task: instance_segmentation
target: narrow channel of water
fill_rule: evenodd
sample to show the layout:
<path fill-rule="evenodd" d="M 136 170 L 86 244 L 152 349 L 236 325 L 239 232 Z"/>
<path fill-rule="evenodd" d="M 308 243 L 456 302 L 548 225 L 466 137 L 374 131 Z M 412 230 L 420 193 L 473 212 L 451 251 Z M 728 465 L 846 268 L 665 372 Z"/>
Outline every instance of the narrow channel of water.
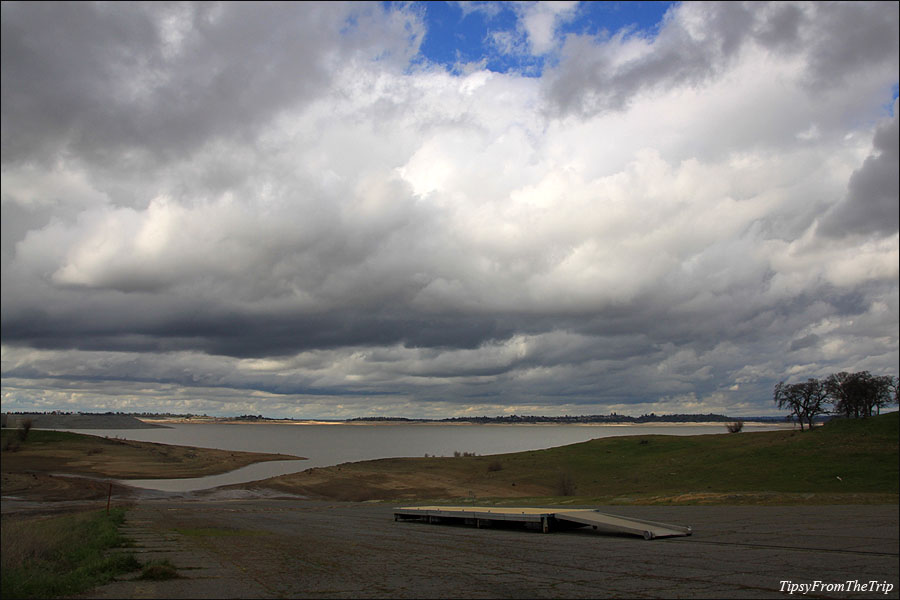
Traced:
<path fill-rule="evenodd" d="M 305 461 L 293 460 L 289 461 L 271 461 L 253 464 L 222 474 L 202 477 L 181 479 L 139 479 L 117 480 L 121 484 L 146 489 L 169 492 L 193 492 L 223 486 L 249 482 L 292 473 L 298 472 L 309 468 Z"/>

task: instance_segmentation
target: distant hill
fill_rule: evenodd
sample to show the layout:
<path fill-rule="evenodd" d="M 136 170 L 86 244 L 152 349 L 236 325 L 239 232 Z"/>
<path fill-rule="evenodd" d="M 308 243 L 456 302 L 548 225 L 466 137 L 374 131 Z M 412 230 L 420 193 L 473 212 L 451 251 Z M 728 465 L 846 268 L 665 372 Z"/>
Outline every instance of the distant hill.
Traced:
<path fill-rule="evenodd" d="M 786 416 L 734 417 L 710 413 L 704 414 L 672 414 L 666 415 L 646 414 L 637 417 L 613 413 L 608 415 L 554 416 L 528 415 L 507 415 L 491 417 L 485 416 L 452 417 L 440 419 L 393 417 L 380 416 L 351 418 L 345 421 L 350 422 L 386 421 L 395 422 L 432 422 L 498 424 L 525 424 L 534 423 L 557 424 L 573 424 L 632 423 L 636 424 L 659 423 L 695 423 L 740 421 L 755 422 L 786 422 Z M 826 421 L 828 417 L 819 417 L 816 422 Z"/>
<path fill-rule="evenodd" d="M 89 414 L 75 413 L 70 414 L 50 413 L 10 413 L 3 415 L 3 426 L 13 428 L 17 427 L 18 423 L 26 419 L 31 419 L 33 428 L 46 429 L 139 429 L 165 427 L 161 425 L 146 423 L 130 415 L 122 414 Z"/>

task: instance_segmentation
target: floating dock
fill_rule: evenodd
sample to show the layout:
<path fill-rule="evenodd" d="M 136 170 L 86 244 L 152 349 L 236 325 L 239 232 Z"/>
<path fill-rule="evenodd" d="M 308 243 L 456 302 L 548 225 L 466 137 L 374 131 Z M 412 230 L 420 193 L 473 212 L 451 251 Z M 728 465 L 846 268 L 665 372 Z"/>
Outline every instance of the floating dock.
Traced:
<path fill-rule="evenodd" d="M 607 514 L 595 509 L 574 509 L 540 508 L 422 506 L 394 508 L 394 521 L 414 520 L 432 523 L 463 523 L 481 528 L 502 525 L 523 525 L 528 528 L 539 529 L 545 533 L 557 530 L 591 526 L 594 530 L 608 533 L 629 534 L 641 536 L 648 540 L 661 537 L 688 536 L 692 533 L 691 527 L 680 526 Z"/>

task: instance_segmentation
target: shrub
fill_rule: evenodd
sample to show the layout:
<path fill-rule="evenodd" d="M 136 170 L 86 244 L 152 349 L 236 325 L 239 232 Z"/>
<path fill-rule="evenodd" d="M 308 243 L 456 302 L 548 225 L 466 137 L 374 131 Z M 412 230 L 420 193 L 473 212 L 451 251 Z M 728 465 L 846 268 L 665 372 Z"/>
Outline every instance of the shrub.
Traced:
<path fill-rule="evenodd" d="M 488 472 L 494 472 L 499 471 L 503 469 L 503 464 L 499 461 L 493 461 L 488 464 L 487 469 Z"/>
<path fill-rule="evenodd" d="M 735 421 L 737 422 L 728 423 L 726 426 L 728 433 L 736 433 L 741 432 L 744 424 L 743 421 Z"/>
<path fill-rule="evenodd" d="M 31 418 L 27 418 L 19 422 L 18 431 L 18 435 L 20 440 L 24 442 L 27 438 L 29 432 L 33 423 Z"/>
<path fill-rule="evenodd" d="M 573 476 L 569 473 L 562 473 L 557 482 L 557 494 L 561 496 L 574 496 L 576 489 L 576 484 Z"/>
<path fill-rule="evenodd" d="M 158 581 L 179 578 L 176 568 L 168 559 L 151 562 L 143 566 L 139 579 L 144 580 L 151 580 Z"/>

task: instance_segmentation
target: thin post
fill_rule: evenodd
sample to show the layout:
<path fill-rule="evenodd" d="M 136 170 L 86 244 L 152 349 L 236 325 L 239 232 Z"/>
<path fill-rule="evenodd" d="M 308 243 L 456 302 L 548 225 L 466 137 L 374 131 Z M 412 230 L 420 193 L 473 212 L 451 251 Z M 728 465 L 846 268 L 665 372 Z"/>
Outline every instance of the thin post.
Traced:
<path fill-rule="evenodd" d="M 111 494 L 112 490 L 112 484 L 111 482 L 109 483 L 108 496 L 106 510 L 107 517 L 109 515 L 110 511 Z"/>

